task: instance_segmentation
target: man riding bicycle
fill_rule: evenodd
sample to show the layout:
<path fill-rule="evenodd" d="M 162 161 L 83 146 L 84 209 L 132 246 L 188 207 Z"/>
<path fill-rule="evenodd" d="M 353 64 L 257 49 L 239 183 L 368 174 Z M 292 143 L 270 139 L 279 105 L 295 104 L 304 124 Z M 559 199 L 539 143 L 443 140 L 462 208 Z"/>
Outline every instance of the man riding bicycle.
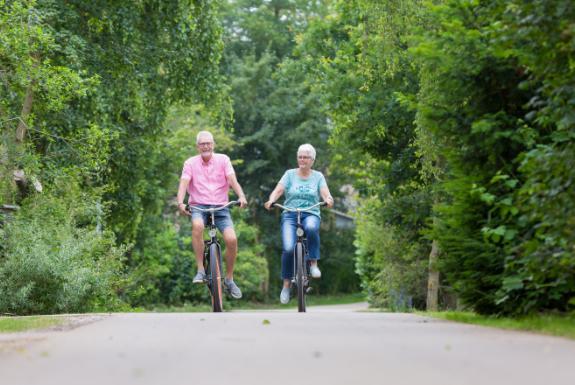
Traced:
<path fill-rule="evenodd" d="M 193 283 L 203 283 L 206 277 L 203 264 L 204 246 L 203 234 L 207 219 L 207 214 L 193 208 L 190 214 L 186 209 L 186 205 L 183 201 L 187 190 L 189 197 L 188 204 L 202 208 L 206 208 L 222 206 L 228 203 L 228 193 L 230 185 L 238 197 L 241 208 L 247 207 L 247 201 L 240 185 L 237 180 L 231 161 L 227 155 L 214 153 L 215 142 L 211 133 L 207 131 L 202 131 L 197 134 L 196 143 L 197 149 L 199 154 L 186 160 L 183 167 L 177 196 L 178 208 L 181 213 L 192 217 L 192 242 L 197 264 L 197 272 L 193 279 Z M 226 270 L 224 285 L 230 293 L 232 297 L 238 299 L 242 297 L 242 292 L 233 279 L 234 264 L 237 254 L 237 238 L 229 210 L 226 208 L 215 213 L 215 224 L 222 234 L 226 248 Z"/>

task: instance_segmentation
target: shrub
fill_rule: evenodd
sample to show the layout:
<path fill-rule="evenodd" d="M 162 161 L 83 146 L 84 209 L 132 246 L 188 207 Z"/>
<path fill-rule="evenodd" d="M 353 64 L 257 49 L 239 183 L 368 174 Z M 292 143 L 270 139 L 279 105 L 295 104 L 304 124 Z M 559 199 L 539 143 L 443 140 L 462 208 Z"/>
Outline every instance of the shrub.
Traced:
<path fill-rule="evenodd" d="M 121 263 L 125 248 L 115 246 L 113 233 L 99 231 L 93 222 L 95 202 L 90 200 L 82 201 L 79 193 L 72 185 L 71 192 L 62 195 L 60 190 L 53 194 L 47 193 L 33 197 L 24 202 L 22 208 L 5 227 L 5 244 L 0 257 L 0 312 L 19 314 L 37 314 L 111 310 L 122 306 L 116 294 L 123 282 L 121 271 Z"/>

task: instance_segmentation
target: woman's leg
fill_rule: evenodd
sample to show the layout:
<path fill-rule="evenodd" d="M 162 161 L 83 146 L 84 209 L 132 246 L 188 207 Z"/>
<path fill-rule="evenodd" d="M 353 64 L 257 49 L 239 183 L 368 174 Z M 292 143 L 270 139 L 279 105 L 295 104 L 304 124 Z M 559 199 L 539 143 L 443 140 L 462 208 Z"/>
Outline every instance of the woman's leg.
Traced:
<path fill-rule="evenodd" d="M 312 264 L 316 264 L 320 257 L 320 238 L 319 234 L 320 224 L 320 219 L 318 216 L 311 214 L 307 214 L 302 220 L 302 222 L 306 236 L 309 255 L 309 259 Z"/>
<path fill-rule="evenodd" d="M 294 266 L 293 265 L 293 254 L 296 238 L 297 218 L 294 213 L 282 213 L 281 222 L 282 244 L 283 245 L 282 252 L 282 267 L 281 276 L 284 281 L 284 287 L 286 287 L 286 281 L 289 288 L 289 283 L 293 275 Z"/>

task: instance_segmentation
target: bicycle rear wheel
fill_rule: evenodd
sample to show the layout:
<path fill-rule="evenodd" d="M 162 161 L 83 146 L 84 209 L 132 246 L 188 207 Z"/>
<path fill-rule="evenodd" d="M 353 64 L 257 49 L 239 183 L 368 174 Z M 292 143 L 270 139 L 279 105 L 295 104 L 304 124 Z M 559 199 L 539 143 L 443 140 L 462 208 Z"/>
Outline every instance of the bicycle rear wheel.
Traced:
<path fill-rule="evenodd" d="M 299 241 L 296 245 L 294 252 L 296 253 L 295 258 L 297 267 L 296 270 L 296 280 L 298 303 L 298 312 L 306 312 L 306 301 L 305 297 L 306 291 L 305 283 L 306 277 L 306 273 L 304 257 L 304 251 L 303 244 Z"/>
<path fill-rule="evenodd" d="M 223 308 L 222 282 L 221 267 L 221 258 L 219 245 L 214 243 L 210 245 L 209 253 L 210 263 L 209 262 L 210 268 L 211 283 L 210 288 L 212 303 L 212 308 L 213 312 L 222 312 Z"/>

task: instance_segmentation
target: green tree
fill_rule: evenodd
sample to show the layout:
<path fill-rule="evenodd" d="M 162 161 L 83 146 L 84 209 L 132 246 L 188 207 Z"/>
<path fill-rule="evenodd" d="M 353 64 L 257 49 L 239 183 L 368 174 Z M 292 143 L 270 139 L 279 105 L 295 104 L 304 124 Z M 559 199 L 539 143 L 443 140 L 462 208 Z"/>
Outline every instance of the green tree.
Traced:
<path fill-rule="evenodd" d="M 561 34 L 568 30 L 574 7 L 566 2 L 473 2 L 447 1 L 442 4 L 426 6 L 431 27 L 416 34 L 413 52 L 420 65 L 421 92 L 418 96 L 418 124 L 420 129 L 432 138 L 445 160 L 445 178 L 441 185 L 442 203 L 436 208 L 439 219 L 433 230 L 444 252 L 442 270 L 465 304 L 480 312 L 521 314 L 544 309 L 566 310 L 574 291 L 572 268 L 574 259 L 566 246 L 573 234 L 565 230 L 565 211 L 573 207 L 572 196 L 560 187 L 570 179 L 569 166 L 572 162 L 569 133 L 573 126 L 568 109 L 562 107 L 572 94 L 573 74 L 566 66 L 565 58 L 570 54 Z M 555 208 L 554 204 L 561 204 L 561 213 Z"/>
<path fill-rule="evenodd" d="M 27 208 L 36 198 L 26 186 L 17 190 L 12 179 L 14 169 L 21 170 L 22 180 L 40 180 L 47 203 L 51 198 L 72 212 L 89 203 L 95 222 L 89 224 L 105 231 L 94 232 L 94 238 L 102 237 L 101 244 L 89 237 L 78 236 L 78 247 L 89 251 L 108 244 L 108 254 L 117 255 L 110 240 L 126 244 L 137 242 L 144 228 L 152 226 L 150 217 L 161 214 L 166 183 L 170 180 L 162 153 L 163 123 L 169 107 L 176 102 L 204 101 L 224 120 L 227 114 L 225 97 L 220 88 L 219 62 L 222 49 L 221 28 L 217 14 L 219 3 L 199 0 L 89 3 L 80 1 L 0 1 L 0 119 L 3 136 L 0 157 L 2 203 L 20 203 L 24 213 L 31 213 Z M 66 181 L 86 194 L 86 202 L 76 202 L 72 196 L 62 194 L 57 181 Z M 46 232 L 80 231 L 81 225 L 71 220 L 49 223 L 55 227 Z M 8 262 L 19 255 L 17 249 L 7 247 L 1 250 L 0 266 L 14 268 Z M 9 226 L 4 233 L 8 244 L 24 238 L 26 231 L 34 232 L 32 226 L 22 233 Z M 76 259 L 92 270 L 97 260 Z M 70 257 L 67 253 L 50 255 L 51 261 Z M 55 286 L 49 286 L 45 296 L 56 295 Z M 52 311 L 64 311 L 64 307 L 51 307 Z M 69 238 L 55 238 L 65 243 Z M 132 255 L 128 253 L 128 265 Z"/>
<path fill-rule="evenodd" d="M 360 206 L 356 236 L 357 254 L 357 270 L 361 276 L 362 284 L 372 303 L 392 307 L 406 306 L 410 303 L 421 308 L 425 302 L 425 275 L 429 243 L 420 233 L 430 212 L 430 195 L 420 171 L 420 164 L 416 144 L 415 110 L 412 101 L 418 90 L 417 69 L 412 63 L 407 47 L 410 26 L 419 23 L 418 2 L 341 1 L 336 3 L 335 11 L 329 18 L 314 21 L 302 39 L 298 49 L 316 80 L 315 86 L 327 107 L 328 115 L 333 123 L 330 141 L 335 166 L 353 180 L 353 184 L 360 192 Z"/>
<path fill-rule="evenodd" d="M 280 287 L 280 268 L 281 240 L 279 236 L 279 218 L 277 212 L 268 213 L 262 206 L 286 169 L 296 167 L 296 152 L 299 144 L 312 143 L 318 151 L 318 159 L 315 166 L 326 174 L 331 188 L 337 194 L 337 185 L 328 166 L 330 157 L 327 143 L 330 127 L 322 107 L 320 98 L 306 75 L 306 69 L 294 49 L 298 35 L 308 27 L 310 20 L 325 15 L 328 9 L 324 1 L 293 1 L 249 1 L 229 2 L 224 18 L 226 48 L 224 52 L 223 70 L 230 81 L 230 91 L 234 112 L 234 135 L 239 145 L 233 150 L 234 158 L 243 160 L 243 167 L 239 168 L 238 175 L 252 206 L 252 222 L 259 228 L 262 235 L 259 241 L 264 244 L 273 287 Z M 321 292 L 333 292 L 338 287 L 353 290 L 354 284 L 343 283 L 354 281 L 352 269 L 339 269 L 335 266 L 350 266 L 336 262 L 338 255 L 349 260 L 353 250 L 351 239 L 340 243 L 326 241 L 338 235 L 328 223 L 332 218 L 326 214 L 322 240 L 322 255 L 334 258 L 329 281 L 322 282 Z M 330 263 L 326 260 L 326 269 L 330 270 Z"/>

